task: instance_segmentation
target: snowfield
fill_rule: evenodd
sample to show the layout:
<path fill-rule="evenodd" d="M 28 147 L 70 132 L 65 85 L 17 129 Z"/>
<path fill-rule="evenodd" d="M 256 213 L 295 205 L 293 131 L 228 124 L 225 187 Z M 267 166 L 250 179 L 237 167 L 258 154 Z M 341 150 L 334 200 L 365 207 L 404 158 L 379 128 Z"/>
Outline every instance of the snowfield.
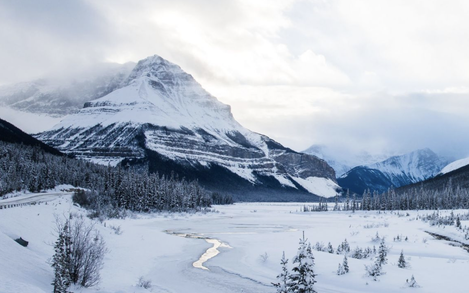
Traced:
<path fill-rule="evenodd" d="M 372 263 L 372 259 L 356 259 L 348 257 L 350 273 L 339 276 L 335 272 L 343 259 L 342 255 L 314 251 L 316 279 L 315 290 L 322 292 L 467 292 L 466 278 L 469 267 L 469 254 L 460 247 L 453 246 L 447 241 L 436 239 L 424 231 L 429 231 L 463 241 L 463 235 L 454 226 L 436 227 L 415 218 L 433 211 L 389 212 L 300 212 L 304 204 L 286 203 L 240 203 L 228 206 L 214 206 L 217 212 L 202 214 L 146 214 L 132 215 L 125 219 L 114 219 L 96 223 L 96 227 L 105 239 L 110 252 L 106 255 L 104 268 L 101 273 L 102 281 L 98 286 L 90 288 L 72 288 L 73 292 L 87 293 L 92 292 L 115 293 L 132 292 L 172 292 L 176 293 L 197 292 L 261 292 L 276 292 L 271 283 L 280 272 L 280 259 L 284 250 L 290 266 L 303 231 L 313 246 L 318 242 L 327 245 L 330 241 L 335 250 L 346 238 L 352 248 L 380 246 L 371 239 L 378 233 L 390 248 L 387 265 L 382 266 L 385 274 L 376 281 L 365 275 L 365 266 Z M 70 195 L 62 195 L 46 203 L 0 210 L 0 292 L 35 292 L 52 292 L 53 270 L 47 262 L 53 254 L 55 216 L 62 217 L 70 212 L 85 215 L 86 211 L 72 204 Z M 219 253 L 202 264 L 205 269 L 192 265 L 213 245 Z M 396 264 L 402 249 L 410 268 L 400 269 Z M 146 289 L 136 286 L 140 277 L 152 282 L 152 288 Z M 420 288 L 409 288 L 406 284 L 413 274 Z M 27 248 L 22 247 L 13 240 L 20 237 L 30 242 Z M 403 241 L 393 241 L 398 235 Z M 462 221 L 462 226 L 469 225 L 467 221 Z M 468 211 L 453 211 L 462 214 Z"/>

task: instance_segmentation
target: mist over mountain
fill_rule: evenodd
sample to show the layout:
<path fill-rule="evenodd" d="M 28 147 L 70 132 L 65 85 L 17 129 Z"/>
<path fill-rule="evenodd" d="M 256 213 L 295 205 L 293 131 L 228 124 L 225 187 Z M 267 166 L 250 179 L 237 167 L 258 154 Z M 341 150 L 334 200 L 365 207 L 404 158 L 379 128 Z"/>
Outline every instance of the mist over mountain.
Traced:
<path fill-rule="evenodd" d="M 55 117 L 61 117 L 75 112 L 82 108 L 85 102 L 102 97 L 120 87 L 136 64 L 130 62 L 125 64 L 107 63 L 97 64 L 94 68 L 85 70 L 69 72 L 65 72 L 61 75 L 57 74 L 49 77 L 0 87 L 0 106 L 8 107 L 19 111 L 40 114 L 44 114 Z"/>

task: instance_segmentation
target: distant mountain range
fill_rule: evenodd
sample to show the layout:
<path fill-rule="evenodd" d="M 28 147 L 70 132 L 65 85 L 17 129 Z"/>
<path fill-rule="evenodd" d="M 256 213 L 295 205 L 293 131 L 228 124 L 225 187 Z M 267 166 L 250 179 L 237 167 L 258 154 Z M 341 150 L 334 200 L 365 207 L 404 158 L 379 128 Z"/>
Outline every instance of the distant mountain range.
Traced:
<path fill-rule="evenodd" d="M 365 166 L 358 166 L 352 169 L 337 179 L 339 184 L 342 188 L 346 189 L 362 195 L 365 190 L 383 192 L 390 188 L 395 188 L 423 181 L 432 177 L 438 174 L 442 168 L 448 164 L 447 160 L 441 158 L 429 149 L 423 149 L 399 156 L 394 156 L 381 162 L 376 163 Z"/>
<path fill-rule="evenodd" d="M 68 116 L 52 129 L 34 136 L 63 152 L 88 160 L 105 164 L 122 164 L 130 167 L 146 169 L 168 175 L 174 172 L 188 179 L 197 179 L 202 184 L 212 190 L 232 193 L 239 200 L 312 200 L 319 196 L 328 197 L 335 196 L 340 188 L 336 183 L 334 170 L 323 160 L 311 155 L 296 152 L 263 135 L 252 132 L 242 126 L 233 118 L 229 106 L 223 104 L 207 92 L 188 74 L 175 64 L 155 55 L 140 61 L 125 78 L 118 78 L 118 82 L 106 87 L 110 92 L 102 97 L 84 103 L 84 108 Z"/>

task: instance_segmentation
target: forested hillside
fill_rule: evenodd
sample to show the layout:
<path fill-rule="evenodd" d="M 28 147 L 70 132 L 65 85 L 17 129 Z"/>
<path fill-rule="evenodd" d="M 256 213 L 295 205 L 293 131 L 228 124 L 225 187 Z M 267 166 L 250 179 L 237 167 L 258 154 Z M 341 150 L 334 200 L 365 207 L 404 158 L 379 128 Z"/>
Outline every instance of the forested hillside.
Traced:
<path fill-rule="evenodd" d="M 108 215 L 112 216 L 124 210 L 141 211 L 178 211 L 195 210 L 210 206 L 213 198 L 219 203 L 229 201 L 228 197 L 212 194 L 200 187 L 196 181 L 189 182 L 172 177 L 168 178 L 145 172 L 139 173 L 135 171 L 103 166 L 80 160 L 73 159 L 65 156 L 58 156 L 47 153 L 38 147 L 34 147 L 4 142 L 0 142 L 0 196 L 14 191 L 27 190 L 35 192 L 52 188 L 60 184 L 68 184 L 89 189 L 90 191 L 77 193 L 74 198 L 81 204 L 89 207 L 100 213 L 104 212 Z"/>

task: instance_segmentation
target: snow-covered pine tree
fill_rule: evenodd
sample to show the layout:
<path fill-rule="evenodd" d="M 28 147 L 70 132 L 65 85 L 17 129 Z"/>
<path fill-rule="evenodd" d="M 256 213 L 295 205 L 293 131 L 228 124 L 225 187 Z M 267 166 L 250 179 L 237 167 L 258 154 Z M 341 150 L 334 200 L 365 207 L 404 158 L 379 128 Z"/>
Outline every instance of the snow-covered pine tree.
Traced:
<path fill-rule="evenodd" d="M 387 256 L 388 248 L 385 243 L 385 239 L 383 238 L 382 237 L 378 251 L 377 260 L 379 261 L 380 265 L 380 266 L 386 264 L 387 264 Z"/>
<path fill-rule="evenodd" d="M 64 225 L 60 231 L 59 230 L 59 235 L 54 247 L 55 252 L 53 256 L 51 265 L 54 270 L 54 279 L 52 283 L 54 293 L 69 293 L 68 289 L 71 284 L 70 270 L 71 256 L 71 249 L 70 251 L 71 241 L 69 223 L 67 220 Z"/>
<path fill-rule="evenodd" d="M 344 275 L 345 273 L 345 271 L 341 263 L 339 263 L 337 273 L 337 275 Z"/>
<path fill-rule="evenodd" d="M 403 252 L 402 250 L 399 258 L 398 261 L 398 267 L 401 268 L 406 268 L 408 265 L 408 263 L 407 263 L 403 254 Z"/>
<path fill-rule="evenodd" d="M 283 252 L 282 258 L 280 263 L 282 267 L 282 272 L 276 277 L 279 282 L 277 283 L 272 283 L 272 284 L 276 289 L 277 287 L 277 293 L 288 293 L 292 291 L 290 291 L 289 282 L 290 274 L 287 267 L 288 263 L 288 259 L 285 258 L 285 252 Z"/>
<path fill-rule="evenodd" d="M 329 241 L 327 248 L 327 252 L 331 254 L 335 253 L 334 252 L 334 250 L 331 243 Z"/>
<path fill-rule="evenodd" d="M 348 260 L 346 255 L 344 255 L 343 263 L 342 265 L 345 272 L 345 273 L 349 273 L 349 269 Z"/>
<path fill-rule="evenodd" d="M 379 261 L 378 257 L 377 257 L 372 265 L 369 266 L 365 265 L 365 268 L 367 272 L 367 275 L 373 277 L 373 280 L 376 281 L 378 276 L 383 275 L 381 263 Z"/>
<path fill-rule="evenodd" d="M 300 246 L 299 246 L 297 254 L 293 260 L 293 265 L 292 272 L 289 279 L 289 285 L 291 292 L 300 293 L 316 293 L 313 286 L 316 282 L 315 278 L 316 276 L 313 269 L 314 267 L 314 258 L 311 246 L 304 237 L 304 232 L 303 237 L 299 242 Z"/>
<path fill-rule="evenodd" d="M 407 281 L 407 284 L 409 287 L 416 288 L 420 287 L 416 281 L 413 275 L 412 276 L 410 281 Z"/>

